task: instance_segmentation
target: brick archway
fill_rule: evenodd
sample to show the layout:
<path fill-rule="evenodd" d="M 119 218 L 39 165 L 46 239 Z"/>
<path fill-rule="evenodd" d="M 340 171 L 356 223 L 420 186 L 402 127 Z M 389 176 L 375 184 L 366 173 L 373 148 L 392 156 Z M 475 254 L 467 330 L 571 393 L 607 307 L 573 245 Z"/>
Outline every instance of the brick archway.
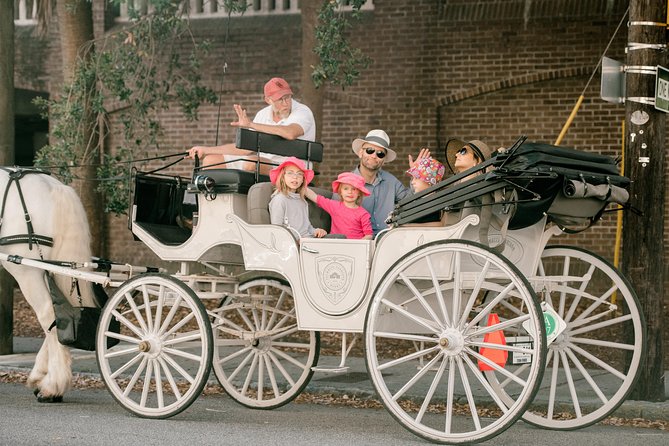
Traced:
<path fill-rule="evenodd" d="M 574 77 L 579 77 L 591 74 L 592 67 L 575 67 L 563 68 L 556 70 L 545 71 L 525 74 L 510 78 L 495 81 L 484 84 L 465 90 L 458 91 L 449 95 L 437 98 L 437 102 L 438 106 L 443 106 L 460 102 L 470 98 L 498 91 L 523 85 L 552 80 Z"/>

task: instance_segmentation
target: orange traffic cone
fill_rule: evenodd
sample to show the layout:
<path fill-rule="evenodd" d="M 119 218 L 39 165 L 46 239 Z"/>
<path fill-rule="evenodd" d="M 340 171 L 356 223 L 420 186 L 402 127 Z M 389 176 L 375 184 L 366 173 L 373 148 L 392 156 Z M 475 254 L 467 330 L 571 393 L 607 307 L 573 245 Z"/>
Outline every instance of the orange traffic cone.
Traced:
<path fill-rule="evenodd" d="M 504 350 L 482 347 L 479 351 L 480 354 L 501 367 L 504 367 L 508 358 L 508 351 Z M 484 335 L 484 342 L 487 343 L 502 345 L 506 345 L 506 341 L 502 331 L 500 329 L 499 331 L 491 332 Z M 495 325 L 500 323 L 499 316 L 495 313 L 491 313 L 488 319 L 487 326 Z M 491 371 L 493 368 L 480 360 L 478 362 L 478 366 L 481 371 Z"/>

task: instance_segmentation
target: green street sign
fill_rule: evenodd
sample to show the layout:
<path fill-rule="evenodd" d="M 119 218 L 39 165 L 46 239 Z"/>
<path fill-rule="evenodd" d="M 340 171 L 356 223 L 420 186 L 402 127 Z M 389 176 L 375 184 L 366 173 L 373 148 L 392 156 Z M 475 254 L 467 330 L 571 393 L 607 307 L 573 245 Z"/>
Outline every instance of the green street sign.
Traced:
<path fill-rule="evenodd" d="M 669 69 L 657 65 L 656 85 L 655 96 L 655 108 L 666 113 L 669 112 Z"/>

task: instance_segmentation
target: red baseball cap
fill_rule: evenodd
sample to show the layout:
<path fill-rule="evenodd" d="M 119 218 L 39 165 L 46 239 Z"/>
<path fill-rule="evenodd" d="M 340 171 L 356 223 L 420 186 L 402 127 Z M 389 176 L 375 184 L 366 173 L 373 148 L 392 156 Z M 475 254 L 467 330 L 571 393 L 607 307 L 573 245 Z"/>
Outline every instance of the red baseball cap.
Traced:
<path fill-rule="evenodd" d="M 276 77 L 271 79 L 265 84 L 264 89 L 264 96 L 271 99 L 275 101 L 288 94 L 292 95 L 293 91 L 285 79 Z"/>

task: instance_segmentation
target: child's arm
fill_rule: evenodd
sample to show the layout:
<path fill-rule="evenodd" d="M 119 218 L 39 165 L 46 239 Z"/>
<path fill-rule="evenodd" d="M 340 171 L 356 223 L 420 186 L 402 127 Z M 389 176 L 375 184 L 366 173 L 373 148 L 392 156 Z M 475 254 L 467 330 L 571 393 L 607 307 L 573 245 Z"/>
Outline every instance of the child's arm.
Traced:
<path fill-rule="evenodd" d="M 373 231 L 371 223 L 371 216 L 366 210 L 361 216 L 361 223 L 363 234 L 365 234 L 362 239 L 368 239 L 368 240 L 373 238 Z"/>
<path fill-rule="evenodd" d="M 305 190 L 305 197 L 310 200 L 314 202 L 316 202 L 318 196 L 314 191 L 307 187 Z"/>

